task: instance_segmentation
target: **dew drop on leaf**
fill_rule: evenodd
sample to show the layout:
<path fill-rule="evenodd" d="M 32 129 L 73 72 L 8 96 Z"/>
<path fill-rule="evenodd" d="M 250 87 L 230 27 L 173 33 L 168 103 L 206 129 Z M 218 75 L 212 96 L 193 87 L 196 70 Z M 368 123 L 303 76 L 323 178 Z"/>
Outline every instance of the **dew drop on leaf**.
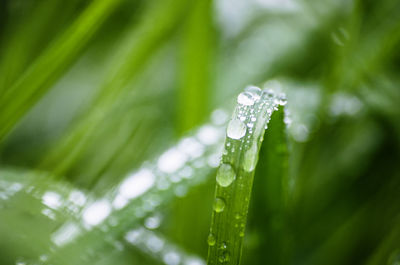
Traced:
<path fill-rule="evenodd" d="M 241 139 L 246 133 L 247 126 L 241 121 L 237 119 L 234 119 L 230 121 L 227 128 L 227 136 L 232 139 Z"/>
<path fill-rule="evenodd" d="M 250 93 L 254 96 L 252 97 L 255 98 L 258 100 L 261 96 L 262 91 L 261 90 L 259 87 L 253 86 L 247 86 L 245 89 L 245 91 Z"/>
<path fill-rule="evenodd" d="M 224 263 L 229 262 L 230 258 L 229 252 L 227 251 L 222 251 L 218 258 L 219 262 Z"/>
<path fill-rule="evenodd" d="M 252 93 L 248 92 L 243 92 L 239 94 L 237 98 L 237 102 L 242 105 L 246 106 L 250 106 L 254 104 L 255 103 L 255 99 Z"/>
<path fill-rule="evenodd" d="M 210 233 L 207 239 L 207 242 L 209 246 L 214 246 L 216 242 L 216 240 L 213 234 L 211 233 Z"/>
<path fill-rule="evenodd" d="M 220 249 L 224 249 L 223 250 L 227 249 L 227 243 L 226 242 L 222 242 L 220 245 Z"/>
<path fill-rule="evenodd" d="M 248 93 L 250 93 L 254 102 L 255 104 L 255 102 L 260 100 L 262 93 L 261 89 L 257 87 L 253 86 L 250 86 L 245 89 L 245 91 Z M 251 109 L 250 112 L 253 113 L 254 113 L 254 109 Z"/>
<path fill-rule="evenodd" d="M 220 166 L 217 173 L 216 180 L 219 185 L 223 187 L 227 187 L 234 181 L 236 177 L 235 172 L 231 165 L 226 163 L 225 163 Z"/>
<path fill-rule="evenodd" d="M 222 212 L 224 210 L 225 206 L 225 201 L 221 198 L 217 197 L 215 200 L 213 207 L 214 211 L 218 213 Z"/>
<path fill-rule="evenodd" d="M 258 150 L 257 145 L 255 142 L 250 148 L 250 149 L 245 152 L 244 160 L 243 163 L 243 167 L 245 171 L 250 172 L 254 170 L 257 162 L 257 152 Z"/>
<path fill-rule="evenodd" d="M 283 93 L 281 93 L 278 97 L 278 104 L 282 106 L 283 106 L 287 104 L 287 99 L 285 94 Z"/>

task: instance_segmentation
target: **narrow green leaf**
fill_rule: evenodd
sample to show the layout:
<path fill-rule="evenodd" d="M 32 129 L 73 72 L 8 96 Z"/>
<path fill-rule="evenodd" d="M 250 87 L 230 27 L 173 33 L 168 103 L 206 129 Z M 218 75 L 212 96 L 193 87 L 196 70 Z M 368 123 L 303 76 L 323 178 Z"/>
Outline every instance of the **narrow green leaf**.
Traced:
<path fill-rule="evenodd" d="M 130 92 L 128 84 L 137 76 L 141 69 L 156 50 L 160 48 L 170 36 L 180 20 L 187 4 L 185 0 L 171 0 L 162 4 L 154 6 L 150 5 L 149 9 L 144 18 L 139 25 L 133 27 L 119 49 L 115 57 L 115 67 L 106 78 L 89 110 L 71 127 L 43 160 L 39 167 L 46 170 L 51 169 L 53 177 L 60 177 L 80 158 L 87 147 L 90 139 L 114 107 L 116 102 L 121 102 L 127 95 Z M 155 25 L 154 22 L 155 16 L 159 22 Z"/>
<path fill-rule="evenodd" d="M 213 64 L 213 44 L 215 41 L 215 31 L 212 25 L 212 1 L 208 0 L 202 0 L 198 1 L 193 1 L 190 12 L 184 25 L 184 30 L 182 38 L 181 67 L 180 73 L 181 84 L 178 91 L 177 118 L 177 126 L 181 134 L 200 124 L 204 121 L 209 110 L 211 98 L 210 93 L 211 74 L 212 72 L 210 68 Z"/>
<path fill-rule="evenodd" d="M 284 105 L 286 100 L 283 94 L 279 94 L 268 88 L 263 91 L 256 87 L 248 87 L 245 91 L 240 94 L 237 99 L 238 103 L 236 107 L 231 120 L 228 125 L 224 152 L 222 158 L 216 177 L 216 184 L 215 201 L 213 207 L 212 222 L 210 232 L 208 239 L 209 248 L 208 257 L 208 265 L 220 264 L 240 264 L 243 241 L 255 169 L 257 164 L 259 151 L 264 135 L 265 128 L 270 120 L 272 113 L 276 110 L 280 104 Z"/>
<path fill-rule="evenodd" d="M 102 23 L 121 1 L 117 0 L 97 0 L 90 4 L 87 8 L 73 24 L 48 49 L 43 55 L 39 57 L 17 82 L 4 93 L 0 99 L 2 110 L 0 114 L 0 121 L 2 125 L 0 129 L 0 142 L 8 134 L 13 127 L 20 119 L 37 101 L 50 88 L 53 83 L 74 60 Z"/>
<path fill-rule="evenodd" d="M 264 253 L 266 256 L 259 256 L 258 264 L 265 264 L 267 259 L 269 264 L 279 265 L 288 264 L 289 256 L 289 236 L 287 232 L 291 230 L 286 226 L 287 204 L 289 191 L 288 170 L 288 151 L 286 127 L 284 120 L 284 110 L 281 105 L 272 115 L 271 120 L 268 125 L 268 129 L 265 133 L 264 140 L 260 150 L 260 154 L 254 181 L 253 194 L 253 198 L 250 206 L 249 217 L 249 229 L 262 236 L 257 237 L 258 243 L 256 251 Z"/>
<path fill-rule="evenodd" d="M 185 196 L 186 192 L 193 187 L 203 183 L 218 165 L 218 156 L 222 146 L 223 136 L 223 126 L 226 114 L 221 115 L 221 110 L 217 110 L 219 117 L 213 119 L 211 123 L 205 124 L 185 137 L 158 157 L 151 163 L 147 162 L 139 169 L 127 175 L 119 185 L 99 198 L 92 196 L 87 198 L 87 202 L 75 218 L 70 220 L 74 226 L 79 228 L 80 233 L 70 237 L 65 242 L 61 240 L 56 248 L 45 253 L 49 262 L 56 264 L 81 264 L 87 262 L 88 253 L 97 253 L 101 255 L 103 249 L 107 248 L 107 242 L 98 238 L 117 239 L 126 235 L 134 227 L 139 225 L 146 218 L 154 214 L 174 198 Z M 104 215 L 97 216 L 96 211 L 91 210 L 100 208 Z M 130 243 L 149 244 L 138 239 L 138 240 Z M 185 257 L 189 262 L 191 257 Z M 156 256 L 161 253 L 152 253 Z M 70 257 L 65 261 L 64 257 Z M 168 248 L 164 250 L 169 252 Z"/>

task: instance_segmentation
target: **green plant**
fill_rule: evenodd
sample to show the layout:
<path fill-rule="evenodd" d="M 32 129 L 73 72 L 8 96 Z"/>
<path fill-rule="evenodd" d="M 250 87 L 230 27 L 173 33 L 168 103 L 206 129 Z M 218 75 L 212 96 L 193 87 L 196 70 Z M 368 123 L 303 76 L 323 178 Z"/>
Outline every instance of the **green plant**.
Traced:
<path fill-rule="evenodd" d="M 314 265 L 395 264 L 399 263 L 400 147 L 399 71 L 400 3 L 396 0 L 368 1 L 351 0 L 283 1 L 125 0 L 121 1 L 97 0 L 2 0 L 0 4 L 0 265 L 46 264 L 61 265 L 89 264 L 192 265 L 205 264 L 209 250 L 208 263 L 219 262 L 252 265 Z M 238 140 L 227 138 L 225 144 L 236 147 L 223 154 L 228 116 L 244 87 L 250 83 L 283 90 L 288 98 L 288 104 L 273 113 L 262 143 L 255 145 L 263 130 L 254 135 L 248 133 Z M 215 184 L 221 153 L 224 161 L 232 166 L 237 178 L 229 186 L 231 171 L 226 165 L 221 167 L 218 177 L 224 188 Z M 211 227 L 216 243 L 211 247 L 206 243 Z M 258 102 L 243 109 L 246 120 Z M 239 207 L 241 223 L 234 218 Z M 215 195 L 225 198 L 216 202 L 214 211 Z M 257 94 L 257 89 L 251 87 L 249 92 Z M 240 191 L 240 184 L 244 185 L 246 193 Z M 249 143 L 242 141 L 250 135 Z"/>
<path fill-rule="evenodd" d="M 247 217 L 253 183 L 253 179 L 258 159 L 258 153 L 263 141 L 264 135 L 264 130 L 267 126 L 271 118 L 273 112 L 276 110 L 281 113 L 275 118 L 281 120 L 277 121 L 283 124 L 282 107 L 278 111 L 278 107 L 286 104 L 285 94 L 279 95 L 271 88 L 266 88 L 263 92 L 259 87 L 250 86 L 244 92 L 240 93 L 237 99 L 238 104 L 227 127 L 227 136 L 221 162 L 216 175 L 216 190 L 215 200 L 213 206 L 213 214 L 210 232 L 208 239 L 209 250 L 207 264 L 240 264 L 240 261 Z M 279 167 L 279 162 L 284 164 L 284 161 L 279 161 L 274 166 Z M 283 176 L 277 176 L 278 179 Z M 270 137 L 267 133 L 266 137 Z"/>

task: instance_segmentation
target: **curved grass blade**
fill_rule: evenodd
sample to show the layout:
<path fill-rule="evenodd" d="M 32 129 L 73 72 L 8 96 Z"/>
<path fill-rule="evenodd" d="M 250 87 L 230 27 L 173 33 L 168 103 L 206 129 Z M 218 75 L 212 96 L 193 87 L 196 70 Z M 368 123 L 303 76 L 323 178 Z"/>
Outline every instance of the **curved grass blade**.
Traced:
<path fill-rule="evenodd" d="M 250 207 L 248 219 L 249 219 L 248 229 L 250 233 L 255 233 L 263 236 L 258 238 L 258 240 L 255 251 L 265 254 L 258 257 L 258 264 L 265 264 L 267 259 L 270 264 L 278 265 L 289 264 L 289 259 L 291 251 L 289 242 L 290 242 L 289 226 L 287 223 L 289 190 L 288 165 L 287 124 L 285 124 L 285 111 L 281 105 L 276 112 L 274 112 L 268 125 L 268 129 L 260 150 L 259 159 L 254 178 L 252 201 Z"/>
<path fill-rule="evenodd" d="M 36 255 L 40 264 L 46 264 L 53 256 L 44 249 L 50 249 L 54 250 L 73 241 L 88 229 L 82 222 L 82 210 L 87 209 L 86 204 L 94 199 L 89 194 L 73 188 L 67 184 L 48 180 L 43 173 L 32 171 L 0 170 L 0 216 L 5 218 L 8 222 L 0 225 L 0 233 L 5 244 L 11 242 L 5 249 L 11 249 L 17 247 L 25 251 L 18 251 L 17 264 L 39 264 L 32 261 Z M 115 255 L 132 246 L 136 251 L 148 255 L 150 259 L 155 260 L 159 263 L 169 264 L 173 262 L 190 265 L 201 265 L 205 263 L 202 259 L 188 253 L 154 230 L 156 227 L 150 225 L 145 222 L 144 226 L 137 222 L 133 229 L 127 229 L 124 234 L 119 237 L 110 236 L 110 233 L 102 235 L 97 234 L 105 247 L 100 251 L 94 248 L 92 244 L 84 246 L 84 251 L 79 257 L 75 254 L 69 257 L 66 264 L 74 264 L 75 257 L 85 263 L 89 262 L 93 265 L 97 261 L 106 259 L 110 256 Z M 10 226 L 12 217 L 19 214 L 29 214 L 31 217 L 29 222 L 15 222 Z M 111 222 L 110 231 L 118 223 L 119 219 L 115 218 Z M 36 184 L 42 185 L 31 186 L 30 179 L 35 179 Z M 58 259 L 54 264 L 65 264 Z M 35 246 L 29 246 L 35 237 Z M 26 231 L 26 224 L 29 228 L 36 227 Z M 10 240 L 14 237 L 20 238 L 17 240 Z M 157 218 L 153 216 L 145 220 Z M 96 210 L 99 215 L 100 209 Z M 26 204 L 29 199 L 29 206 Z"/>
<path fill-rule="evenodd" d="M 220 264 L 239 264 L 241 256 L 244 234 L 250 198 L 255 170 L 257 163 L 260 146 L 263 140 L 264 132 L 273 112 L 278 109 L 278 106 L 286 104 L 286 99 L 283 93 L 278 95 L 274 90 L 268 88 L 263 91 L 259 88 L 250 86 L 236 98 L 238 103 L 236 107 L 231 120 L 228 125 L 224 152 L 222 158 L 216 177 L 216 185 L 215 200 L 213 208 L 212 221 L 210 232 L 208 239 L 209 248 L 207 261 L 209 265 Z"/>
<path fill-rule="evenodd" d="M 64 225 L 55 230 L 51 238 L 53 246 L 51 251 L 46 251 L 40 256 L 46 256 L 46 262 L 53 264 L 82 264 L 91 261 L 85 259 L 95 253 L 100 255 L 107 249 L 108 239 L 115 240 L 122 237 L 134 227 L 140 226 L 145 219 L 154 214 L 174 198 L 183 196 L 192 187 L 203 183 L 218 164 L 218 159 L 222 148 L 223 132 L 223 127 L 226 117 L 225 112 L 218 110 L 213 113 L 212 123 L 205 124 L 197 130 L 185 137 L 174 146 L 169 149 L 151 163 L 145 162 L 141 168 L 129 174 L 117 187 L 100 198 L 87 194 L 85 202 L 73 216 L 65 221 Z M 63 198 L 68 196 L 59 196 L 53 192 L 46 195 L 47 190 L 37 194 L 39 198 L 45 200 L 46 196 Z M 198 261 L 185 256 L 181 259 L 190 264 Z M 29 183 L 31 187 L 43 187 L 38 183 Z M 58 210 L 62 212 L 69 210 L 62 207 Z M 66 231 L 72 235 L 64 236 Z M 166 251 L 166 255 L 171 251 Z M 64 257 L 68 257 L 67 261 Z"/>

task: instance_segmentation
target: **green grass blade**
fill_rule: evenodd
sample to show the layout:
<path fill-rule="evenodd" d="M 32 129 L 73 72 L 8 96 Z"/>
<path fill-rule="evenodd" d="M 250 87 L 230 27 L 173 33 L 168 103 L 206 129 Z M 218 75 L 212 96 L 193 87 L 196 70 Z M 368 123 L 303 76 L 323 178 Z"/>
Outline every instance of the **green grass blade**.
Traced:
<path fill-rule="evenodd" d="M 108 0 L 97 0 L 89 5 L 71 27 L 66 30 L 64 34 L 53 43 L 43 55 L 36 60 L 33 64 L 22 76 L 19 80 L 2 95 L 0 102 L 2 105 L 2 111 L 0 114 L 0 121 L 2 124 L 0 131 L 0 142 L 8 134 L 13 127 L 20 119 L 42 96 L 68 67 L 74 60 L 102 23 L 114 9 L 120 1 Z"/>
<path fill-rule="evenodd" d="M 270 89 L 267 89 L 262 92 L 259 88 L 254 87 L 250 87 L 238 96 L 238 102 L 231 120 L 228 125 L 224 153 L 222 157 L 221 164 L 217 172 L 216 181 L 216 192 L 210 232 L 208 239 L 209 248 L 208 257 L 208 265 L 220 264 L 239 264 L 240 262 L 244 235 L 255 169 L 257 163 L 260 146 L 263 140 L 265 128 L 268 123 L 273 112 L 278 108 L 279 104 L 285 104 L 286 102 L 282 94 L 278 97 L 276 93 Z"/>
<path fill-rule="evenodd" d="M 0 72 L 0 95 L 9 89 L 18 78 L 30 65 L 30 63 L 38 58 L 49 44 L 52 39 L 60 33 L 62 34 L 67 22 L 74 18 L 74 12 L 79 4 L 80 0 L 73 0 L 68 2 L 57 0 L 45 0 L 34 5 L 33 10 L 20 15 L 20 17 L 11 18 L 12 22 L 6 26 L 5 39 L 7 39 L 1 49 Z"/>
<path fill-rule="evenodd" d="M 81 233 L 87 233 L 88 228 L 81 223 L 83 209 L 92 203 L 93 197 L 88 193 L 75 189 L 71 186 L 61 181 L 57 182 L 47 179 L 43 172 L 9 169 L 0 171 L 0 215 L 3 219 L 13 223 L 12 227 L 1 222 L 0 231 L 2 238 L 13 242 L 7 246 L 1 245 L 4 249 L 12 251 L 15 247 L 25 249 L 23 257 L 18 257 L 18 261 L 25 264 L 42 264 L 53 258 L 53 253 L 49 254 L 46 249 L 56 250 L 55 246 L 59 247 L 72 241 Z M 90 263 L 94 264 L 98 261 L 106 259 L 116 251 L 127 246 L 132 246 L 138 252 L 146 255 L 160 263 L 177 259 L 183 262 L 201 264 L 205 263 L 202 259 L 185 251 L 158 232 L 150 230 L 132 218 L 128 229 L 129 224 L 122 226 L 122 238 L 115 236 L 117 228 L 112 234 L 103 235 L 99 230 L 91 234 L 90 240 L 97 241 L 101 245 L 106 245 L 107 249 L 96 249 L 93 242 L 88 241 L 89 244 L 84 246 L 82 255 L 66 258 L 60 257 L 52 264 L 80 264 L 87 261 L 89 251 L 95 253 L 95 257 L 90 257 Z M 28 214 L 32 216 L 28 222 L 21 222 L 12 219 L 21 214 Z M 31 246 L 31 241 L 27 239 L 27 235 L 31 238 L 37 238 L 35 246 Z M 112 222 L 115 227 L 115 222 L 122 222 L 116 217 Z M 39 263 L 33 262 L 39 256 Z M 81 249 L 83 245 L 73 245 Z M 15 240 L 8 239 L 15 237 L 19 238 Z M 31 189 L 34 182 L 35 189 Z M 162 243 L 162 250 L 158 249 Z M 103 241 L 108 236 L 107 242 Z M 103 240 L 98 240 L 99 236 Z"/>
<path fill-rule="evenodd" d="M 211 79 L 211 67 L 213 64 L 213 42 L 215 42 L 215 30 L 212 25 L 212 1 L 208 0 L 202 0 L 198 1 L 193 1 L 192 8 L 185 24 L 182 43 L 181 64 L 181 85 L 178 91 L 177 121 L 179 132 L 183 133 L 200 124 L 204 121 L 209 110 L 211 98 L 211 91 L 210 87 Z"/>
<path fill-rule="evenodd" d="M 80 234 L 48 253 L 43 253 L 48 257 L 48 261 L 57 264 L 81 264 L 87 261 L 83 259 L 87 256 L 88 248 L 92 252 L 101 254 L 103 249 L 107 247 L 107 242 L 98 238 L 108 238 L 115 239 L 119 238 L 148 217 L 155 214 L 162 207 L 175 198 L 184 196 L 186 192 L 192 188 L 205 182 L 207 178 L 215 169 L 218 163 L 218 156 L 222 146 L 223 136 L 223 127 L 224 119 L 213 119 L 212 123 L 205 124 L 185 137 L 157 158 L 151 163 L 147 162 L 139 169 L 130 174 L 115 188 L 98 198 L 94 196 L 89 197 L 82 212 L 86 212 L 95 205 L 100 205 L 109 210 L 108 214 L 98 222 L 92 223 L 85 221 L 84 214 L 78 214 L 73 221 L 75 225 L 83 228 Z M 64 257 L 70 257 L 67 261 Z M 217 110 L 220 115 L 221 110 Z"/>
<path fill-rule="evenodd" d="M 170 36 L 172 34 L 183 15 L 187 2 L 182 0 L 171 0 L 154 7 L 151 4 L 144 18 L 139 24 L 134 26 L 125 40 L 119 48 L 115 58 L 115 67 L 106 78 L 96 97 L 87 112 L 71 127 L 48 153 L 40 164 L 39 168 L 52 171 L 54 177 L 60 177 L 82 156 L 91 138 L 98 128 L 103 125 L 105 118 L 115 119 L 115 117 L 108 117 L 115 106 L 117 102 L 122 102 L 132 94 L 129 84 L 140 72 L 146 63 Z M 159 22 L 154 28 L 154 20 L 155 16 Z"/>
<path fill-rule="evenodd" d="M 249 224 L 248 226 L 249 232 L 257 235 L 258 243 L 255 250 L 258 253 L 264 253 L 266 256 L 260 256 L 257 264 L 265 264 L 267 259 L 270 264 L 288 264 L 289 253 L 288 234 L 289 228 L 286 221 L 288 196 L 289 192 L 288 187 L 288 148 L 286 126 L 284 119 L 285 114 L 282 105 L 272 115 L 260 151 L 259 159 L 254 179 L 253 192 L 249 213 Z M 247 256 L 252 254 L 245 253 Z"/>

